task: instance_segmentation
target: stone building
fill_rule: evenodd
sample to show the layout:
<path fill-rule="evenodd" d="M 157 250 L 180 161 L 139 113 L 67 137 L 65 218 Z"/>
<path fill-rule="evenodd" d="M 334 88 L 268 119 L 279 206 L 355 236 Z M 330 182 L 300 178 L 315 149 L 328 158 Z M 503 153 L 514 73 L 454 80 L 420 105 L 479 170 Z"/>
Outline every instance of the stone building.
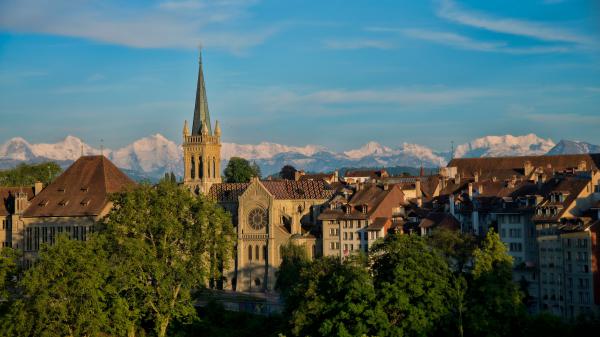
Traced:
<path fill-rule="evenodd" d="M 281 262 L 281 247 L 291 242 L 304 247 L 311 258 L 321 254 L 320 234 L 317 222 L 321 206 L 332 196 L 333 191 L 324 181 L 318 180 L 295 181 L 281 180 L 261 181 L 255 178 L 249 183 L 225 183 L 215 184 L 211 187 L 209 195 L 232 214 L 237 232 L 236 258 L 233 269 L 226 273 L 225 288 L 248 292 L 265 291 L 273 291 L 275 283 L 275 272 Z"/>

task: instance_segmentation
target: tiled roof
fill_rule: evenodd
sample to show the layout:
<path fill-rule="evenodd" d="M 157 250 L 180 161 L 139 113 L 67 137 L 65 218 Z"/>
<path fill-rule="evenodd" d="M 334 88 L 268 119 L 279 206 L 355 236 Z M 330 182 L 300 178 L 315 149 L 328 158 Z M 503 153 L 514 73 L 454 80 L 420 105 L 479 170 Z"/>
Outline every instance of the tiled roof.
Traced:
<path fill-rule="evenodd" d="M 553 215 L 548 215 L 544 214 L 540 215 L 536 213 L 533 218 L 533 220 L 556 220 L 561 218 L 566 210 L 577 198 L 580 193 L 591 180 L 575 176 L 568 176 L 566 177 L 558 177 L 552 178 L 545 182 L 543 187 L 542 187 L 545 198 L 538 206 L 538 208 L 548 206 L 557 207 L 559 211 Z M 550 195 L 554 192 L 559 192 L 568 193 L 563 202 L 551 202 Z"/>
<path fill-rule="evenodd" d="M 99 215 L 108 202 L 109 194 L 119 192 L 128 187 L 136 184 L 111 162 L 103 156 L 86 156 L 81 157 L 53 182 L 32 199 L 29 208 L 24 212 L 24 217 L 58 217 L 91 216 Z"/>
<path fill-rule="evenodd" d="M 260 183 L 277 199 L 285 200 L 300 199 L 322 199 L 326 200 L 332 197 L 335 190 L 322 180 L 303 180 L 299 181 L 287 180 L 267 180 Z M 251 183 L 222 183 L 213 185 L 210 190 L 209 195 L 220 202 L 237 202 L 239 197 L 248 187 Z"/>
<path fill-rule="evenodd" d="M 327 183 L 322 180 L 309 180 L 303 181 L 281 180 L 272 180 L 270 181 L 263 181 L 261 182 L 270 193 L 277 199 L 289 200 L 290 199 L 328 199 L 333 196 L 334 190 Z"/>
<path fill-rule="evenodd" d="M 0 187 L 0 216 L 6 216 L 10 214 L 14 214 L 14 199 L 15 195 L 19 192 L 23 192 L 27 194 L 29 200 L 32 198 L 34 194 L 33 187 Z"/>
<path fill-rule="evenodd" d="M 385 226 L 388 222 L 392 222 L 390 218 L 381 217 L 377 217 L 367 228 L 367 230 L 380 230 L 385 227 Z"/>
<path fill-rule="evenodd" d="M 379 178 L 385 176 L 387 176 L 387 171 L 383 170 L 355 170 L 351 171 L 347 171 L 344 176 L 347 177 L 362 177 Z"/>
<path fill-rule="evenodd" d="M 476 172 L 480 172 L 492 175 L 494 171 L 501 172 L 505 172 L 513 171 L 522 175 L 524 166 L 527 161 L 531 163 L 533 167 L 540 167 L 544 168 L 550 165 L 553 170 L 559 171 L 577 167 L 581 161 L 585 161 L 587 170 L 600 168 L 600 154 L 573 154 L 575 155 L 535 156 L 501 157 L 469 158 L 456 158 L 451 160 L 447 167 L 458 167 L 458 172 L 470 177 Z"/>
<path fill-rule="evenodd" d="M 420 221 L 419 227 L 424 228 L 428 228 L 437 227 L 456 230 L 460 228 L 460 222 L 452 215 L 448 213 L 442 212 L 431 212 L 424 218 Z"/>
<path fill-rule="evenodd" d="M 209 192 L 209 196 L 215 200 L 222 202 L 237 202 L 240 195 L 243 194 L 246 189 L 251 183 L 220 183 L 212 185 Z"/>

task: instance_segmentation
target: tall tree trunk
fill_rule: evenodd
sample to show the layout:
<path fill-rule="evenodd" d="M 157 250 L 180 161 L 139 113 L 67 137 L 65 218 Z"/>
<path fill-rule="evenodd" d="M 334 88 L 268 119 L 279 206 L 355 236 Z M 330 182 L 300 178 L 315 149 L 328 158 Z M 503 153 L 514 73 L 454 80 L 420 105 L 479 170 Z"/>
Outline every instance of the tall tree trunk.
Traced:
<path fill-rule="evenodd" d="M 167 317 L 161 317 L 163 318 L 159 318 L 159 328 L 158 337 L 165 337 L 169 323 L 170 319 Z"/>

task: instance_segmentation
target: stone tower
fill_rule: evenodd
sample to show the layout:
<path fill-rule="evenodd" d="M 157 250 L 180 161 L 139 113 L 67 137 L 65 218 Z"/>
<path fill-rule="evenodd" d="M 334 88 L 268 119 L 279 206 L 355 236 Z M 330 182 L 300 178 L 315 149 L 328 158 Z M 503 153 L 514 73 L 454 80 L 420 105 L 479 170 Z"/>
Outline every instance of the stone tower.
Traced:
<path fill-rule="evenodd" d="M 214 183 L 221 183 L 220 155 L 221 145 L 220 140 L 221 132 L 218 121 L 215 124 L 214 133 L 211 126 L 202 65 L 202 58 L 200 53 L 198 78 L 195 105 L 191 135 L 187 121 L 185 121 L 183 131 L 184 173 L 184 185 L 196 194 L 207 194 Z"/>

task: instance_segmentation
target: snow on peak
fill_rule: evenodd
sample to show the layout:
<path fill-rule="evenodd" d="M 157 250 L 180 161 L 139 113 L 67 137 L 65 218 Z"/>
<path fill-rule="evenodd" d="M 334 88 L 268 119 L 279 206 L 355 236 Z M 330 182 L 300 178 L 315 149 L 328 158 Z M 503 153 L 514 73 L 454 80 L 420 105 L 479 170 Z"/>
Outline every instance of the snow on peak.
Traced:
<path fill-rule="evenodd" d="M 373 141 L 371 141 L 361 147 L 360 148 L 346 151 L 344 153 L 348 158 L 353 159 L 358 159 L 363 158 L 369 156 L 377 156 L 392 155 L 397 153 L 390 148 Z"/>
<path fill-rule="evenodd" d="M 553 148 L 556 144 L 550 139 L 544 139 L 532 133 L 531 134 L 520 136 L 507 135 L 499 136 L 488 136 L 476 139 L 470 142 L 458 146 L 455 150 L 454 157 L 458 158 L 463 157 L 485 157 L 508 156 L 543 155 Z"/>
<path fill-rule="evenodd" d="M 283 153 L 295 152 L 307 156 L 311 156 L 318 152 L 325 150 L 324 147 L 316 145 L 307 145 L 302 147 L 290 146 L 267 142 L 262 142 L 256 145 L 248 144 L 222 143 L 221 154 L 221 158 L 227 160 L 230 158 L 235 156 L 247 159 L 266 159 L 271 158 L 278 154 Z"/>
<path fill-rule="evenodd" d="M 13 160 L 18 160 L 22 161 L 29 160 L 35 156 L 31 149 L 31 145 L 24 139 L 20 137 L 14 137 L 3 144 L 0 148 L 0 157 Z"/>

